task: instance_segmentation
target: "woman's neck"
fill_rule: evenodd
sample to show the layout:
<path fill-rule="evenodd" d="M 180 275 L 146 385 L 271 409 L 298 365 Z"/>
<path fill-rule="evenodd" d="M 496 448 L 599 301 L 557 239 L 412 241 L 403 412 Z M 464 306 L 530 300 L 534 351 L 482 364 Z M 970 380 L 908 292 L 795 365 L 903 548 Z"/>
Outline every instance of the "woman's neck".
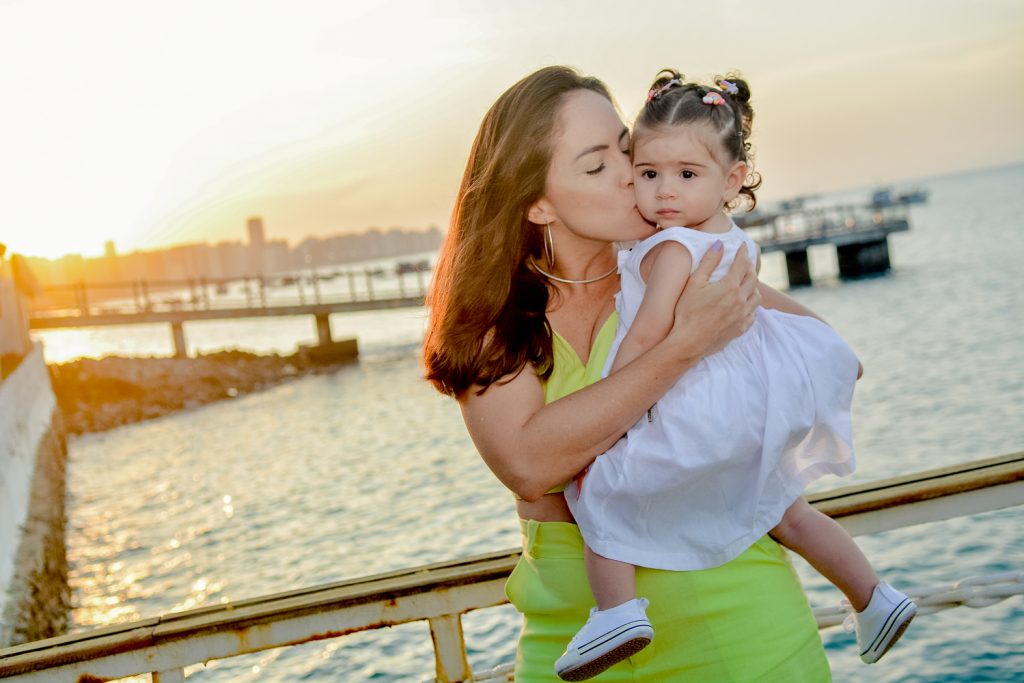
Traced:
<path fill-rule="evenodd" d="M 556 284 L 560 287 L 587 287 L 603 281 L 612 275 L 617 266 L 616 245 L 607 243 L 592 243 L 588 239 L 587 243 L 556 245 L 554 265 L 544 261 L 536 263 L 552 280 L 552 284 Z"/>

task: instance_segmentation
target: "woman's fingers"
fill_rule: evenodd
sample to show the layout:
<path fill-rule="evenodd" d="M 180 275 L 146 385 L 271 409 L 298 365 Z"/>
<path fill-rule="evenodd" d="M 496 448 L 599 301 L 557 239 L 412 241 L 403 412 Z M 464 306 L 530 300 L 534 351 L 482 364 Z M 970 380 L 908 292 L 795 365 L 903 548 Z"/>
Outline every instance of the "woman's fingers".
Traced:
<path fill-rule="evenodd" d="M 761 296 L 757 286 L 758 278 L 750 259 L 745 249 L 740 249 L 727 275 L 723 280 L 731 291 L 735 282 L 736 301 L 735 301 L 737 317 L 740 323 L 740 332 L 745 331 L 753 324 L 756 308 L 760 305 Z"/>
<path fill-rule="evenodd" d="M 730 286 L 737 285 L 742 288 L 745 295 L 749 296 L 749 287 L 756 286 L 756 274 L 752 265 L 746 249 L 739 249 L 733 262 L 727 274 L 723 279 Z"/>
<path fill-rule="evenodd" d="M 690 279 L 699 278 L 699 283 L 706 284 L 722 259 L 724 253 L 722 241 L 716 240 L 712 247 L 706 251 L 693 274 Z"/>

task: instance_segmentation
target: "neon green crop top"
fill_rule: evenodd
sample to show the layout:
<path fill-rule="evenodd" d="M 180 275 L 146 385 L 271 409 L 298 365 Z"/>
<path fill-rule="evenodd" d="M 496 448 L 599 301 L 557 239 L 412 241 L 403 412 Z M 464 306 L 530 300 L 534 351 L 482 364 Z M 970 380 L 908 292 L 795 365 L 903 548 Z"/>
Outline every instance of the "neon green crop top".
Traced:
<path fill-rule="evenodd" d="M 587 363 L 583 364 L 573 347 L 557 333 L 553 333 L 553 369 L 544 386 L 545 402 L 547 404 L 594 383 L 600 379 L 615 336 L 618 318 L 617 312 L 613 312 L 600 328 L 592 344 Z M 563 491 L 566 483 L 551 489 L 547 493 L 555 493 Z"/>

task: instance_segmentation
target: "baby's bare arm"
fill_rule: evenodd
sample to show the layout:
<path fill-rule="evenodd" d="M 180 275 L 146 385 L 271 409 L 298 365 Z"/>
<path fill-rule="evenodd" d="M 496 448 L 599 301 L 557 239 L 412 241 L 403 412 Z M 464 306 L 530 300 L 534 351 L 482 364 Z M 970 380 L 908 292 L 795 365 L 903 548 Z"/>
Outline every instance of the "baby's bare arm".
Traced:
<path fill-rule="evenodd" d="M 645 293 L 636 317 L 619 348 L 611 369 L 612 373 L 626 365 L 665 338 L 673 326 L 676 304 L 689 276 L 692 266 L 692 256 L 687 248 L 676 242 L 664 242 L 652 250 L 641 265 L 641 272 L 646 282 Z"/>

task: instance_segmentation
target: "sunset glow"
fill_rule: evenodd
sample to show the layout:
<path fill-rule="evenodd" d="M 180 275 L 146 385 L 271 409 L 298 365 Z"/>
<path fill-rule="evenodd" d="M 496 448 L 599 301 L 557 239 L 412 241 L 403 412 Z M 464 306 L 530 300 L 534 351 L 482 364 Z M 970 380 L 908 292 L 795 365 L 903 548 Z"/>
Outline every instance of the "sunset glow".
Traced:
<path fill-rule="evenodd" d="M 297 241 L 305 235 L 355 231 L 371 227 L 445 225 L 465 156 L 480 116 L 503 88 L 545 63 L 568 63 L 606 79 L 630 118 L 655 70 L 671 64 L 697 77 L 739 67 L 752 83 L 758 115 L 754 139 L 768 199 L 1024 160 L 1024 139 L 1017 124 L 1024 114 L 1024 83 L 1023 4 L 991 1 L 978 5 L 869 2 L 843 8 L 791 0 L 786 9 L 735 2 L 702 6 L 657 5 L 659 22 L 627 15 L 621 4 L 577 2 L 474 6 L 451 2 L 329 3 L 252 3 L 10 2 L 0 5 L 0 60 L 21 66 L 0 73 L 5 98 L 18 104 L 0 111 L 0 177 L 8 191 L 0 208 L 0 240 L 16 252 L 49 257 L 74 252 L 97 257 L 111 239 L 121 252 L 187 242 L 243 239 L 245 217 L 262 214 L 271 236 Z M 955 98 L 947 85 L 952 80 L 998 97 L 999 106 L 981 107 L 958 85 Z M 672 26 L 703 25 L 682 43 Z M 851 127 L 837 135 L 837 120 Z"/>

